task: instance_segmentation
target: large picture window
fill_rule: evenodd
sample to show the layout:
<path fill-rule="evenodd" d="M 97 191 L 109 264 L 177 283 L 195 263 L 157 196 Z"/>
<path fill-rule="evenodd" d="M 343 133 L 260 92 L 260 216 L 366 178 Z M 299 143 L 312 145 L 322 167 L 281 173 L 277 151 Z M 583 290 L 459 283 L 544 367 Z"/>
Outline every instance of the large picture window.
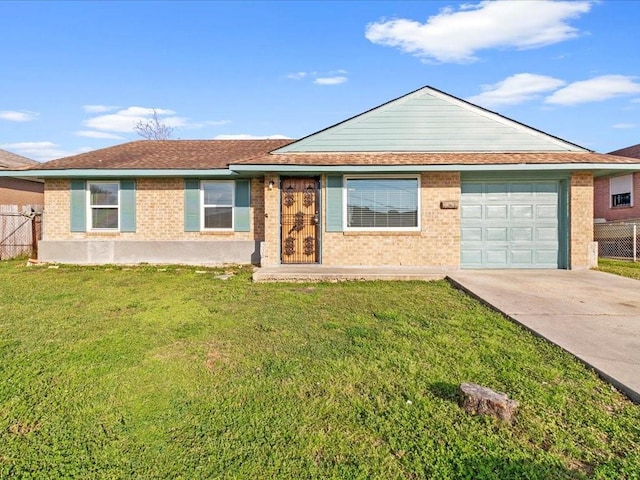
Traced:
<path fill-rule="evenodd" d="M 234 181 L 201 181 L 202 230 L 233 230 L 234 185 Z"/>
<path fill-rule="evenodd" d="M 419 230 L 419 177 L 387 178 L 362 178 L 346 177 L 345 224 L 347 229 L 360 230 Z"/>
<path fill-rule="evenodd" d="M 89 226 L 90 230 L 119 230 L 120 186 L 119 182 L 112 182 L 88 182 L 87 194 L 88 196 L 88 218 L 90 222 Z"/>

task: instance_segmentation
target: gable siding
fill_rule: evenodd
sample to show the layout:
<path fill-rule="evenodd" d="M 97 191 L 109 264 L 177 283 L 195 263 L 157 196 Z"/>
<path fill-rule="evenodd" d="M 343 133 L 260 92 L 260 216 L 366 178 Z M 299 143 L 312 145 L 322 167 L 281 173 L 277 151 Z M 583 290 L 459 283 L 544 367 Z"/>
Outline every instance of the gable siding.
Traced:
<path fill-rule="evenodd" d="M 323 131 L 282 148 L 277 152 L 370 151 L 478 152 L 529 151 L 585 151 L 580 148 L 505 118 L 430 89 L 425 88 Z"/>

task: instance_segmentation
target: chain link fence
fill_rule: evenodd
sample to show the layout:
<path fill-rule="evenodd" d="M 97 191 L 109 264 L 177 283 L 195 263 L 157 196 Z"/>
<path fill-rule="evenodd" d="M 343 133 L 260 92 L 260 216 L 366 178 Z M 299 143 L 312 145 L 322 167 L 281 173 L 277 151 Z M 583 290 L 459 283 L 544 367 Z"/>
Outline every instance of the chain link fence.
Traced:
<path fill-rule="evenodd" d="M 37 242 L 41 239 L 42 233 L 42 216 L 40 212 L 42 211 L 42 206 L 32 206 L 19 210 L 17 206 L 13 205 L 0 205 L 0 260 L 4 260 L 24 255 L 28 255 L 33 258 L 37 256 Z"/>
<path fill-rule="evenodd" d="M 611 222 L 609 223 L 596 223 L 594 226 L 594 239 L 598 244 L 598 252 L 600 257 L 603 257 L 636 261 L 640 258 L 640 223 Z"/>

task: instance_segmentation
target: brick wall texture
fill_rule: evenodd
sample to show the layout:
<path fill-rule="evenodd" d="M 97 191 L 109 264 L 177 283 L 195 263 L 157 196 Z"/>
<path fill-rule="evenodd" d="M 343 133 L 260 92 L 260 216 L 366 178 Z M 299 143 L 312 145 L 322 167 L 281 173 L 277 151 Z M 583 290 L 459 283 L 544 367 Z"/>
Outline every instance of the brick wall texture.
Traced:
<path fill-rule="evenodd" d="M 394 265 L 455 267 L 459 264 L 460 250 L 460 209 L 440 209 L 440 201 L 459 200 L 460 194 L 460 173 L 422 173 L 421 178 L 421 231 L 404 233 L 400 232 L 383 233 L 327 232 L 323 234 L 322 256 L 323 264 L 330 265 Z"/>
<path fill-rule="evenodd" d="M 141 178 L 136 180 L 136 232 L 127 233 L 99 232 L 70 232 L 70 181 L 57 179 L 47 180 L 45 186 L 45 240 L 76 240 L 99 237 L 123 240 L 220 240 L 264 240 L 264 217 L 263 184 L 262 180 L 253 180 L 251 184 L 252 216 L 251 232 L 184 232 L 184 180 L 180 178 Z"/>
<path fill-rule="evenodd" d="M 27 205 L 44 205 L 44 194 L 43 196 L 44 187 L 43 183 L 13 178 L 0 178 L 0 205 L 17 205 L 20 207 Z"/>
<path fill-rule="evenodd" d="M 570 234 L 571 238 L 570 247 L 570 268 L 586 268 L 590 266 L 589 253 L 590 246 L 594 240 L 593 225 L 593 201 L 594 197 L 593 180 L 593 176 L 591 172 L 574 172 L 571 177 L 570 186 Z"/>
<path fill-rule="evenodd" d="M 156 179 L 143 177 L 136 182 L 137 231 L 133 233 L 70 233 L 70 181 L 57 179 L 47 180 L 45 190 L 45 240 L 77 240 L 103 237 L 124 240 L 243 240 L 263 241 L 262 266 L 280 264 L 280 192 L 278 188 L 279 179 L 277 175 L 267 173 L 263 179 L 253 179 L 251 186 L 253 219 L 250 232 L 209 233 L 184 232 L 184 180 L 179 178 Z M 460 258 L 460 209 L 441 209 L 441 201 L 460 201 L 460 174 L 456 172 L 426 172 L 421 175 L 421 231 L 408 233 L 394 232 L 384 233 L 362 232 L 322 232 L 322 264 L 327 265 L 401 265 L 458 267 Z M 589 246 L 593 240 L 593 177 L 591 173 L 578 172 L 572 175 L 570 185 L 570 268 L 582 268 L 588 265 Z M 321 178 L 322 205 L 326 207 L 326 177 Z M 274 182 L 273 189 L 268 187 L 270 181 Z"/>
<path fill-rule="evenodd" d="M 598 178 L 594 180 L 594 218 L 601 218 L 610 221 L 633 219 L 640 219 L 640 173 L 633 173 L 633 206 L 629 207 L 622 207 L 610 208 L 610 178 Z"/>

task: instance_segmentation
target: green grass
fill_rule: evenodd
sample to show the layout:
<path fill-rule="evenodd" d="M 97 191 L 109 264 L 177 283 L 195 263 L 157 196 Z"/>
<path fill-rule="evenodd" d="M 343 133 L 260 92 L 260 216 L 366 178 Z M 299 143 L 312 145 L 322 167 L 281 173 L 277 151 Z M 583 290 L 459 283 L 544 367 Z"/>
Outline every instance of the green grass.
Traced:
<path fill-rule="evenodd" d="M 533 336 L 443 282 L 368 282 L 333 284 L 252 284 L 248 269 L 236 269 L 229 280 L 215 278 L 221 271 L 188 268 L 26 267 L 22 261 L 0 262 L 0 478 L 127 478 L 141 479 L 276 478 L 483 479 L 640 478 L 640 407 L 629 402 L 566 353 Z M 469 380 L 507 393 L 521 403 L 516 423 L 511 427 L 491 418 L 466 415 L 456 404 L 457 385 Z"/>
<path fill-rule="evenodd" d="M 640 262 L 635 262 L 600 258 L 598 264 L 598 270 L 640 280 Z"/>

